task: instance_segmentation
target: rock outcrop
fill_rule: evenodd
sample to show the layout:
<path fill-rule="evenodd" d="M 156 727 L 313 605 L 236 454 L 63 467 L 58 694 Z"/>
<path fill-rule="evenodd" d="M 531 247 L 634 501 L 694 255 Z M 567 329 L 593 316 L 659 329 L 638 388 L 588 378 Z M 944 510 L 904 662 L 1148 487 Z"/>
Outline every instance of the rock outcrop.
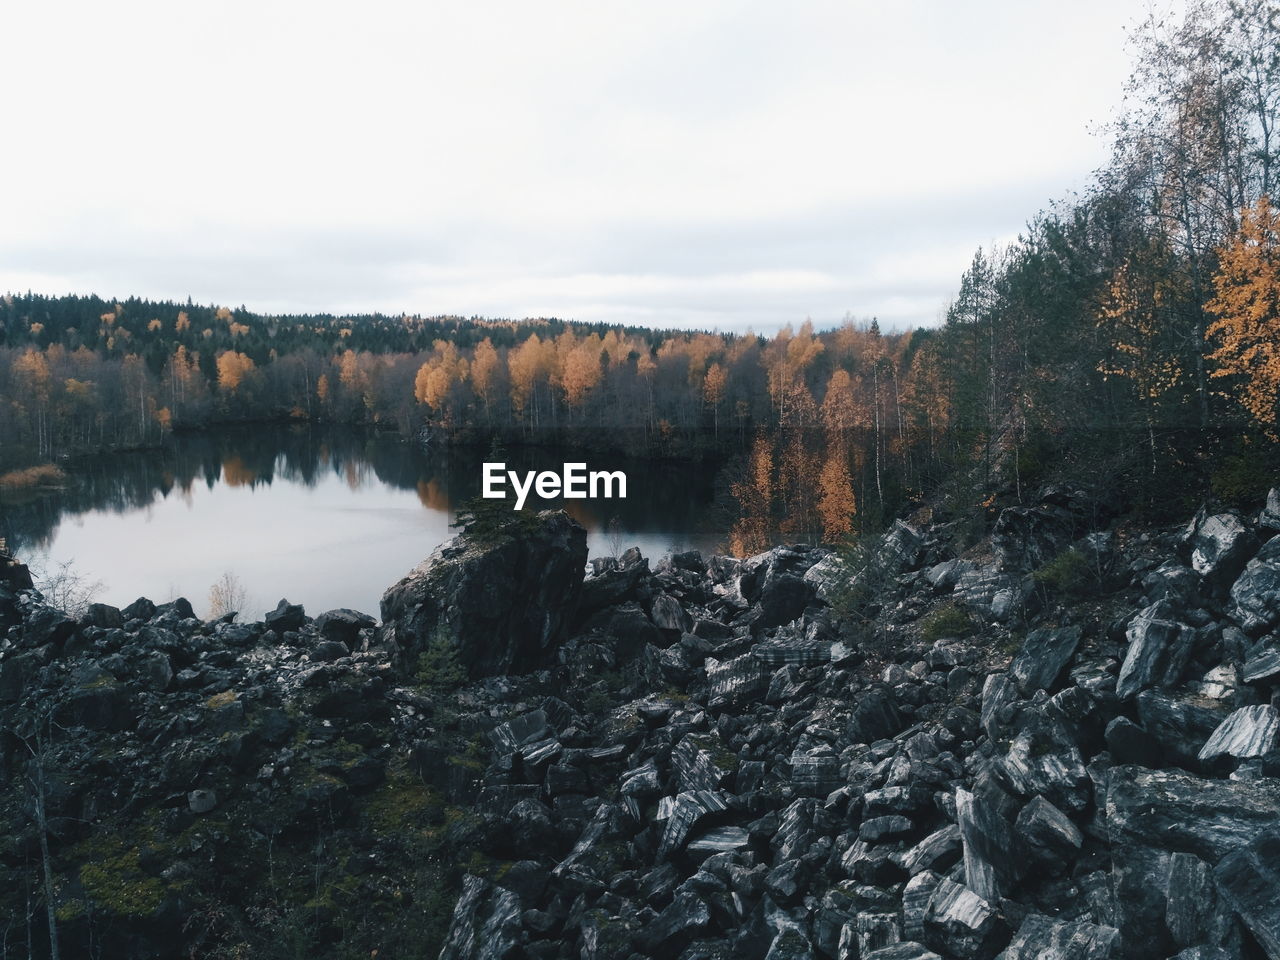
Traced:
<path fill-rule="evenodd" d="M 563 512 L 546 511 L 531 521 L 520 514 L 485 536 L 458 536 L 434 551 L 430 557 L 385 593 L 380 606 L 383 623 L 407 665 L 438 635 L 442 634 L 457 647 L 459 658 L 472 678 L 522 673 L 551 664 L 557 646 L 576 616 L 587 558 L 585 530 Z"/>

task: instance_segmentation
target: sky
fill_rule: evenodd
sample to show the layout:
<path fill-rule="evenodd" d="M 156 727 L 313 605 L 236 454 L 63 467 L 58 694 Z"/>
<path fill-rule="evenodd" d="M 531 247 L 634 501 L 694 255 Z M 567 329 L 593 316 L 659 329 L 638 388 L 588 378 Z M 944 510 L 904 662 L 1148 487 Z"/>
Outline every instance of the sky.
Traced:
<path fill-rule="evenodd" d="M 0 164 L 0 290 L 187 299 L 266 312 L 369 312 L 536 317 L 766 333 L 810 317 L 819 327 L 876 315 L 887 329 L 938 323 L 976 247 L 1011 241 L 1045 205 L 1085 186 L 1109 150 L 1098 128 L 1114 116 L 1129 69 L 1124 32 L 1143 16 L 1147 0 L 862 2 L 613 2 L 380 2 L 47 0 L 2 5 L 0 86 L 6 93 Z"/>

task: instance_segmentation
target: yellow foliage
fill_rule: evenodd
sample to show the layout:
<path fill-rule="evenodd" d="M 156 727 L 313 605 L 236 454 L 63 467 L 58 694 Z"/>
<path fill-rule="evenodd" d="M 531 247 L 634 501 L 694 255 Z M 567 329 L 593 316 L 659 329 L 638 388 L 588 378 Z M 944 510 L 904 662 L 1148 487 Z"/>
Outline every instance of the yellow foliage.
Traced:
<path fill-rule="evenodd" d="M 1214 278 L 1215 296 L 1205 307 L 1218 318 L 1208 327 L 1207 335 L 1219 345 L 1208 356 L 1217 365 L 1210 375 L 1214 377 L 1241 376 L 1242 382 L 1233 395 L 1263 429 L 1274 437 L 1277 423 L 1277 401 L 1280 388 L 1280 211 L 1265 197 L 1243 212 L 1239 232 L 1219 253 L 1219 270 Z"/>

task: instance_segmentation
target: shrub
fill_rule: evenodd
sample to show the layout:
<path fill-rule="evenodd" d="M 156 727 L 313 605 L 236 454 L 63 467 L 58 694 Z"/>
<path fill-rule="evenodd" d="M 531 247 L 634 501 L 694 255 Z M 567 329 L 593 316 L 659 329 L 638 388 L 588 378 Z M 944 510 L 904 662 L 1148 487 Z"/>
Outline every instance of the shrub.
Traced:
<path fill-rule="evenodd" d="M 1074 548 L 1068 548 L 1052 560 L 1033 572 L 1032 577 L 1034 582 L 1052 592 L 1071 597 L 1084 597 L 1095 591 L 1099 584 L 1099 574 L 1091 566 L 1087 558 L 1079 551 Z"/>
<path fill-rule="evenodd" d="M 446 625 L 440 625 L 435 628 L 424 650 L 419 654 L 416 665 L 416 676 L 418 683 L 438 695 L 451 694 L 466 683 L 468 678 L 466 670 L 459 658 L 455 639 L 451 630 Z"/>
<path fill-rule="evenodd" d="M 975 625 L 968 613 L 952 603 L 927 615 L 921 622 L 922 638 L 925 642 L 932 643 L 944 638 L 965 636 L 973 631 Z"/>

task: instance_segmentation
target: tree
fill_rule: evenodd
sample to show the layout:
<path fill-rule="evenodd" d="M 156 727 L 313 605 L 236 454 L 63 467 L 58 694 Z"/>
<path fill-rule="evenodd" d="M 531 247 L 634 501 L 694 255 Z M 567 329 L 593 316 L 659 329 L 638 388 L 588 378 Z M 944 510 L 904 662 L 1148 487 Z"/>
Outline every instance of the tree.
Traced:
<path fill-rule="evenodd" d="M 818 478 L 819 496 L 818 509 L 823 529 L 823 539 L 828 542 L 836 542 L 851 533 L 856 509 L 856 501 L 848 468 L 848 459 L 842 444 L 833 442 L 828 445 L 827 456 Z"/>
<path fill-rule="evenodd" d="M 1210 376 L 1239 378 L 1239 388 L 1231 393 L 1270 437 L 1276 437 L 1278 391 L 1280 387 L 1280 212 L 1265 196 L 1242 214 L 1240 231 L 1219 253 L 1219 270 L 1213 278 L 1215 295 L 1205 308 L 1218 318 L 1209 325 L 1208 336 L 1218 344 L 1208 357 L 1216 366 Z"/>

